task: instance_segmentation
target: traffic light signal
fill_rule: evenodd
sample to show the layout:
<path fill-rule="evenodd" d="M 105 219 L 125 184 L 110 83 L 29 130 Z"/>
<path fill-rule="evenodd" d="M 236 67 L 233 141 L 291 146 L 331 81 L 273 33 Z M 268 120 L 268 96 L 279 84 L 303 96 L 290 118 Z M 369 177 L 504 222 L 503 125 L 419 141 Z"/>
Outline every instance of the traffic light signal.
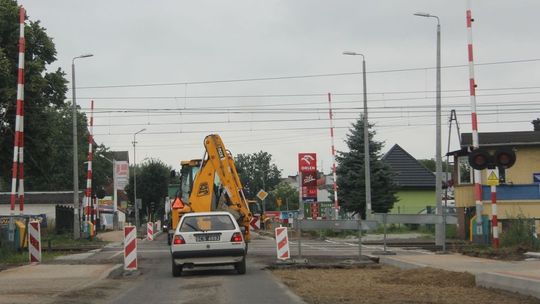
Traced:
<path fill-rule="evenodd" d="M 498 167 L 507 169 L 514 165 L 516 158 L 515 152 L 510 148 L 501 148 L 497 150 L 492 154 L 488 151 L 484 149 L 477 149 L 473 151 L 469 155 L 469 163 L 471 167 L 477 170 L 482 170 L 488 168 L 493 168 Z"/>

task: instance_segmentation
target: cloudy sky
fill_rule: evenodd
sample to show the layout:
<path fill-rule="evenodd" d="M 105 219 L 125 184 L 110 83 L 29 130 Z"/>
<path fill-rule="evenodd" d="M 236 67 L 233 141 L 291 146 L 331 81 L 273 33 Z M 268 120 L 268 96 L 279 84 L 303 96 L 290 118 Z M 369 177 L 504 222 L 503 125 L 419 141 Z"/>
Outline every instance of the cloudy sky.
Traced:
<path fill-rule="evenodd" d="M 77 99 L 84 111 L 89 111 L 90 100 L 95 100 L 95 140 L 119 151 L 128 150 L 133 158 L 133 133 L 145 128 L 137 137 L 137 161 L 156 157 L 178 169 L 180 160 L 203 157 L 203 138 L 209 133 L 219 133 L 232 154 L 268 151 L 284 175 L 296 173 L 297 152 L 317 152 L 320 166 L 329 173 L 331 164 L 327 93 L 332 93 L 336 147 L 344 152 L 347 148 L 344 142 L 350 126 L 362 113 L 362 57 L 341 55 L 343 51 L 362 52 L 366 57 L 369 116 L 377 131 L 376 139 L 387 143 L 383 152 L 398 143 L 416 158 L 433 158 L 435 153 L 435 99 L 436 19 L 413 16 L 418 10 L 440 16 L 442 31 L 442 89 L 443 151 L 447 151 L 448 119 L 451 110 L 455 109 L 462 132 L 470 132 L 470 99 L 468 95 L 467 42 L 465 16 L 466 0 L 381 0 L 377 1 L 329 0 L 146 1 L 138 0 L 97 1 L 63 0 L 27 0 L 18 2 L 25 6 L 31 20 L 39 20 L 56 44 L 59 59 L 50 69 L 61 67 L 71 80 L 71 59 L 81 54 L 92 53 L 94 57 L 76 60 Z M 479 123 L 480 132 L 532 130 L 530 121 L 540 116 L 540 43 L 538 39 L 540 0 L 480 0 L 472 3 Z M 452 140 L 451 149 L 457 149 L 457 140 Z"/>

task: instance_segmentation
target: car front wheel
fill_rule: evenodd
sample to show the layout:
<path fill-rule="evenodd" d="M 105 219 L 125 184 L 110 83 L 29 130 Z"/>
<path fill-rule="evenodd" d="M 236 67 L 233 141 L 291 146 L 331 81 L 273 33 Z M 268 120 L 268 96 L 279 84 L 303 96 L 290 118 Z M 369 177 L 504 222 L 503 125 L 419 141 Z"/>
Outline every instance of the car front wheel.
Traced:
<path fill-rule="evenodd" d="M 241 262 L 236 263 L 235 265 L 235 269 L 238 273 L 239 274 L 245 274 L 246 272 L 246 257 L 244 256 Z"/>

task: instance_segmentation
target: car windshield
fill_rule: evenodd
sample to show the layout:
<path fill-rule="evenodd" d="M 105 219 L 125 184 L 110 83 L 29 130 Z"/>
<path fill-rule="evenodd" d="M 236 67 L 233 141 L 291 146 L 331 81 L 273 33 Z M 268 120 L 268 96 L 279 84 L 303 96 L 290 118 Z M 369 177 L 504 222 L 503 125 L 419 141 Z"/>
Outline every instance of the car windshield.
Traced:
<path fill-rule="evenodd" d="M 180 232 L 209 231 L 234 230 L 235 226 L 230 216 L 226 215 L 205 215 L 203 216 L 193 216 L 185 217 L 181 224 L 180 228 Z"/>

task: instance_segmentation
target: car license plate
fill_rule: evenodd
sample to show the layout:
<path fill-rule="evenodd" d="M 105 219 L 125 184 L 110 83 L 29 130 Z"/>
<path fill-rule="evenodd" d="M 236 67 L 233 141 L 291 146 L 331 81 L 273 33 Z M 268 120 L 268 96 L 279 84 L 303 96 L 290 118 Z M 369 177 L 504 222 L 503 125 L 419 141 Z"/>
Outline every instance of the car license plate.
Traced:
<path fill-rule="evenodd" d="M 220 239 L 220 234 L 197 234 L 196 236 L 195 234 L 196 242 L 219 241 Z"/>

